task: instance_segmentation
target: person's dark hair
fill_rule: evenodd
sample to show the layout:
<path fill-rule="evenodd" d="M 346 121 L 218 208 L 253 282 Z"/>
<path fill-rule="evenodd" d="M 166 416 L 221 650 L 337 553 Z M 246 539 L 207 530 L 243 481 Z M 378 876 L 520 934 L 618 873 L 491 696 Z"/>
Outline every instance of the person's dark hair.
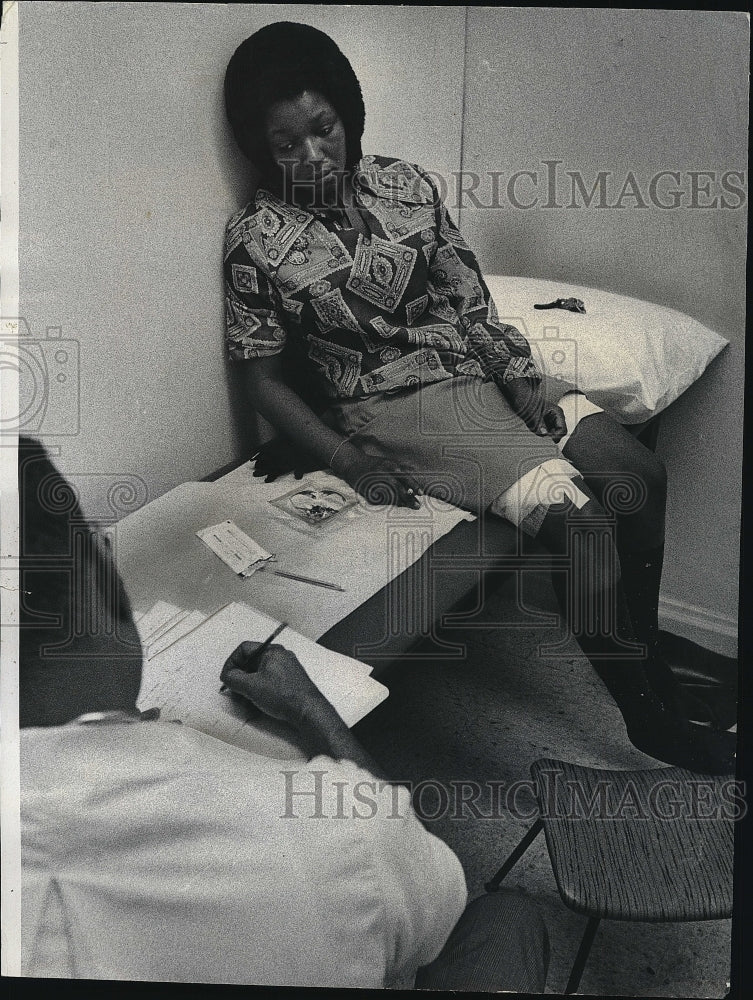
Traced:
<path fill-rule="evenodd" d="M 318 92 L 332 104 L 343 123 L 346 136 L 346 169 L 351 169 L 362 156 L 361 141 L 364 129 L 365 111 L 360 84 L 348 60 L 330 37 L 311 26 L 290 22 L 277 22 L 261 29 L 241 43 L 232 56 L 226 70 L 224 85 L 226 114 L 238 146 L 266 179 L 277 179 L 278 171 L 270 154 L 265 135 L 267 109 L 275 102 L 295 98 L 305 91 Z"/>
<path fill-rule="evenodd" d="M 127 596 L 108 552 L 98 542 L 81 509 L 75 490 L 50 460 L 44 447 L 35 439 L 20 437 L 18 444 L 19 506 L 19 655 L 19 702 L 21 726 L 58 724 L 57 713 L 62 710 L 70 685 L 82 681 L 83 670 L 90 668 L 85 694 L 89 711 L 113 709 L 124 696 L 115 687 L 127 670 L 134 700 L 138 691 L 142 652 Z"/>

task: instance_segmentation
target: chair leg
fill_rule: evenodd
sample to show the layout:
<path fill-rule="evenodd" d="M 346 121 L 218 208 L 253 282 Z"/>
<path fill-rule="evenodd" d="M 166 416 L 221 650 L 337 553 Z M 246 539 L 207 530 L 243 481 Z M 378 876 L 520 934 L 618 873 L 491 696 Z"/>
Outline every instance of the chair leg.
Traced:
<path fill-rule="evenodd" d="M 589 917 L 587 925 L 569 978 L 565 990 L 565 994 L 572 994 L 577 991 L 583 971 L 589 955 L 600 921 L 600 917 Z"/>
<path fill-rule="evenodd" d="M 538 819 L 528 831 L 509 857 L 493 878 L 485 884 L 485 890 L 489 893 L 497 891 L 501 882 L 522 856 L 528 849 L 534 840 L 542 830 L 543 824 L 542 820 Z"/>

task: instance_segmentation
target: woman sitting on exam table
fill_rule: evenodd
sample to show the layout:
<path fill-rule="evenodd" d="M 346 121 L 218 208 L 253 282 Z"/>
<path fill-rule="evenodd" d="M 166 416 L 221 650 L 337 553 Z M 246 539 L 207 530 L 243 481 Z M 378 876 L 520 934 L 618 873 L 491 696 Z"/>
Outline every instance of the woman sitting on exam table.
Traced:
<path fill-rule="evenodd" d="M 666 474 L 657 457 L 578 391 L 546 383 L 532 360 L 529 344 L 517 329 L 500 321 L 475 256 L 453 222 L 431 177 L 423 168 L 394 157 L 362 155 L 365 112 L 360 86 L 348 60 L 329 37 L 310 26 L 281 21 L 261 29 L 240 45 L 228 64 L 225 80 L 226 112 L 237 144 L 263 177 L 254 199 L 228 221 L 224 265 L 228 354 L 243 365 L 254 406 L 279 433 L 369 498 L 417 507 L 421 492 L 436 494 L 471 512 L 504 517 L 555 553 L 572 552 L 568 582 L 557 572 L 552 579 L 569 626 L 620 709 L 632 744 L 652 757 L 701 772 L 724 773 L 734 768 L 734 735 L 690 723 L 682 709 L 676 680 L 657 650 L 659 584 L 663 559 Z M 589 538 L 604 536 L 605 507 L 622 486 L 633 492 L 638 481 L 643 500 L 620 511 L 599 566 Z M 288 383 L 285 345 L 295 347 L 306 366 L 306 393 L 316 387 L 329 403 L 321 415 Z M 600 609 L 615 608 L 614 620 Z"/>

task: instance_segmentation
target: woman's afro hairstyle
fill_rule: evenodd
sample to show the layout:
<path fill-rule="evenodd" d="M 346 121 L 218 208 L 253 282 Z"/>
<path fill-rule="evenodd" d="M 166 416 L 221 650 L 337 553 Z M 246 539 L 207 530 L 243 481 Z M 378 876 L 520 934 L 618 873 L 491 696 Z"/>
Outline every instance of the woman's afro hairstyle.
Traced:
<path fill-rule="evenodd" d="M 265 135 L 266 114 L 272 103 L 297 97 L 305 91 L 320 93 L 330 102 L 343 122 L 346 136 L 346 169 L 351 169 L 362 156 L 361 139 L 364 130 L 365 112 L 360 84 L 348 60 L 330 37 L 311 26 L 290 22 L 277 22 L 264 27 L 242 42 L 231 57 L 225 74 L 224 91 L 227 118 L 238 146 L 266 178 L 274 177 L 278 171 L 269 151 Z"/>

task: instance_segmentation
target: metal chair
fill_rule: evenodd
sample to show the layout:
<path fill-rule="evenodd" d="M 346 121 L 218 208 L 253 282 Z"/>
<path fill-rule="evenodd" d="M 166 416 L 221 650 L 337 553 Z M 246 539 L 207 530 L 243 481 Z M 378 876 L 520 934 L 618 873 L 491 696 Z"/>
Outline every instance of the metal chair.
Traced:
<path fill-rule="evenodd" d="M 565 905 L 589 919 L 564 993 L 571 994 L 577 989 L 601 919 L 658 922 L 713 920 L 732 916 L 734 818 L 741 802 L 731 777 L 708 778 L 674 766 L 634 771 L 603 770 L 546 758 L 535 761 L 531 767 L 540 816 L 485 889 L 493 893 L 543 829 L 558 890 Z"/>

